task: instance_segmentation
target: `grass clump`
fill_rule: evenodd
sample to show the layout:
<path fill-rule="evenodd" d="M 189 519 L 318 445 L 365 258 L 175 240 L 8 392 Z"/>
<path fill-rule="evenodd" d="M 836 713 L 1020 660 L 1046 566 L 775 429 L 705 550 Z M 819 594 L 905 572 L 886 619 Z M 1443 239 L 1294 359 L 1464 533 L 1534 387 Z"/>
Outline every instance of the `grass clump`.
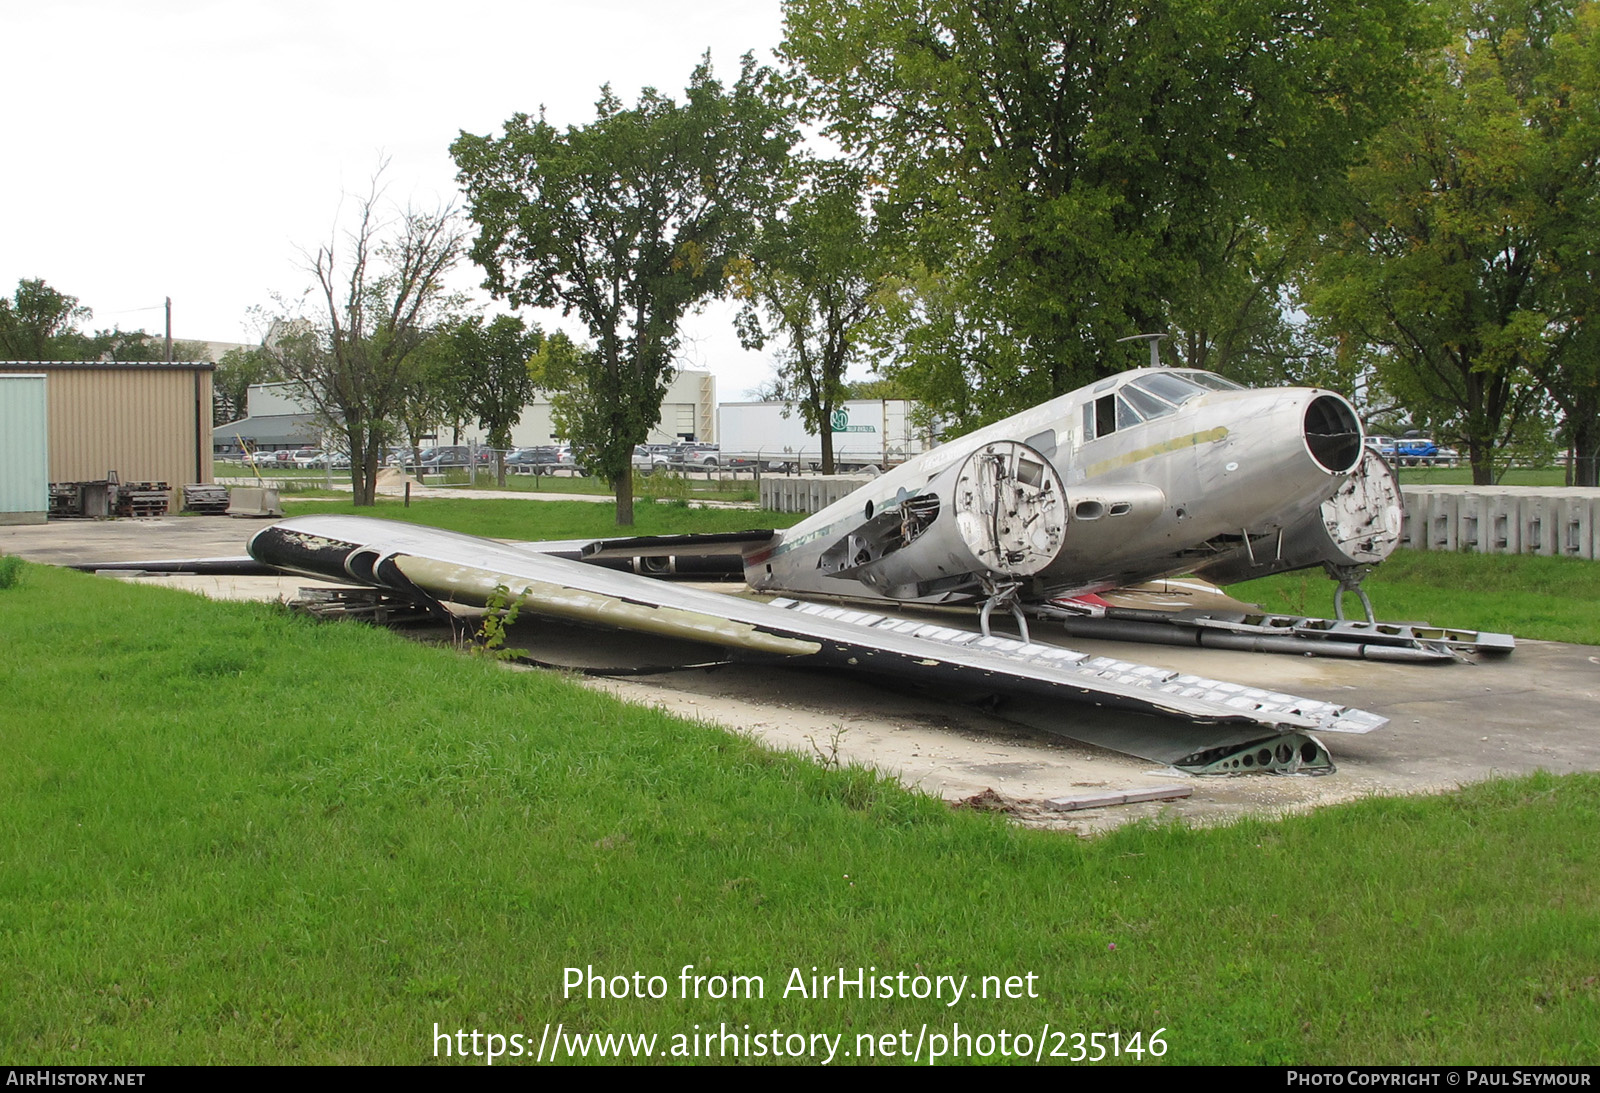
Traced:
<path fill-rule="evenodd" d="M 0 555 L 0 590 L 12 589 L 21 583 L 23 575 L 24 563 L 21 558 L 13 555 Z"/>

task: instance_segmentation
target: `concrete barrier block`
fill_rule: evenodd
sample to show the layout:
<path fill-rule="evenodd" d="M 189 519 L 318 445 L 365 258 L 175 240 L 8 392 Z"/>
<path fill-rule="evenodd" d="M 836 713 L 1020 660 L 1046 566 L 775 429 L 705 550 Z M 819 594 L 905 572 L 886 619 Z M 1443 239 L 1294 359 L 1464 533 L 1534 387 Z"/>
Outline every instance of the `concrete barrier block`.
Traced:
<path fill-rule="evenodd" d="M 1460 497 L 1453 494 L 1434 493 L 1429 496 L 1425 529 L 1427 550 L 1454 551 L 1458 549 L 1458 515 Z"/>
<path fill-rule="evenodd" d="M 1485 545 L 1481 549 L 1487 553 L 1522 553 L 1522 530 L 1519 498 L 1513 495 L 1494 493 L 1486 495 L 1483 516 L 1484 526 L 1479 535 Z"/>
<path fill-rule="evenodd" d="M 1456 549 L 1463 552 L 1488 553 L 1488 521 L 1486 515 L 1490 498 L 1483 493 L 1471 492 L 1458 495 L 1456 499 Z"/>
<path fill-rule="evenodd" d="M 1557 554 L 1560 515 L 1556 498 L 1542 494 L 1528 494 L 1521 497 L 1522 552 L 1550 556 Z"/>
<path fill-rule="evenodd" d="M 1595 501 L 1589 497 L 1565 495 L 1556 500 L 1557 520 L 1557 552 L 1564 556 L 1591 559 L 1595 558 Z"/>
<path fill-rule="evenodd" d="M 839 500 L 872 479 L 859 477 L 763 475 L 760 480 L 760 502 L 762 507 L 781 512 L 815 513 Z"/>

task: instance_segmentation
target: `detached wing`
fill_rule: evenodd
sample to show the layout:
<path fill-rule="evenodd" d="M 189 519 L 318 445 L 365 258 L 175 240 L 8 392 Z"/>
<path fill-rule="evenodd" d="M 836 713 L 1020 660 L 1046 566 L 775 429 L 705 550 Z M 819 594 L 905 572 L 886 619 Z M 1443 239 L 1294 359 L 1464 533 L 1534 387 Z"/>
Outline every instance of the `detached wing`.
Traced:
<path fill-rule="evenodd" d="M 519 600 L 525 613 L 701 642 L 796 665 L 874 673 L 928 684 L 1051 700 L 1052 728 L 1072 736 L 1076 713 L 1057 705 L 1062 700 L 1156 714 L 1185 721 L 1177 756 L 1160 755 L 1167 763 L 1198 756 L 1211 764 L 1218 750 L 1265 744 L 1268 755 L 1283 749 L 1290 767 L 1326 765 L 1326 752 L 1305 734 L 1315 731 L 1367 732 L 1386 723 L 1384 718 L 1346 707 L 1077 652 L 890 616 L 790 600 L 765 602 L 668 584 L 490 540 L 363 517 L 315 516 L 286 521 L 257 533 L 249 546 L 253 557 L 276 568 L 323 579 L 356 581 L 430 601 L 482 606 L 502 587 Z"/>

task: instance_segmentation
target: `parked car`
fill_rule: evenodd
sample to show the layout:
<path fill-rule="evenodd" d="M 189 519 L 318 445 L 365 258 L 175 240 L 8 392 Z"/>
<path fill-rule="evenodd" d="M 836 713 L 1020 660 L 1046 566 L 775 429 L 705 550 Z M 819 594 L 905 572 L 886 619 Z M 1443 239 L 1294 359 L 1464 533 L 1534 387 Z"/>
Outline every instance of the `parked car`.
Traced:
<path fill-rule="evenodd" d="M 1430 437 L 1406 437 L 1395 441 L 1395 456 L 1403 465 L 1410 466 L 1433 462 L 1440 450 L 1438 446 Z"/>
<path fill-rule="evenodd" d="M 436 472 L 447 467 L 467 467 L 470 462 L 470 453 L 466 446 L 453 445 L 435 447 L 423 450 L 419 469 L 425 472 Z"/>
<path fill-rule="evenodd" d="M 513 473 L 541 475 L 553 472 L 562 466 L 559 447 L 552 445 L 543 445 L 516 449 L 507 458 L 506 463 L 507 469 Z"/>
<path fill-rule="evenodd" d="M 668 469 L 670 465 L 670 446 L 640 444 L 635 446 L 632 460 L 632 464 L 636 472 L 645 475 L 651 474 L 658 469 Z"/>
<path fill-rule="evenodd" d="M 569 444 L 558 445 L 558 457 L 560 465 L 569 469 L 576 475 L 582 475 L 586 473 L 581 461 L 577 457 Z"/>
<path fill-rule="evenodd" d="M 715 467 L 720 465 L 721 457 L 719 445 L 700 442 L 686 442 L 672 447 L 670 451 L 670 461 L 675 464 L 690 466 Z"/>

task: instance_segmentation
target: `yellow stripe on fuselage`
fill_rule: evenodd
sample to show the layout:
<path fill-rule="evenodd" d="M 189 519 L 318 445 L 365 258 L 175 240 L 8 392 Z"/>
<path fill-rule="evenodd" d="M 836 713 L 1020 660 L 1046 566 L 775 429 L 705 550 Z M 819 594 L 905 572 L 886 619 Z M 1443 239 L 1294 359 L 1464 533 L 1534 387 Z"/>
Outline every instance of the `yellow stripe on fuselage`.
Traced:
<path fill-rule="evenodd" d="M 1226 426 L 1218 426 L 1208 430 L 1170 439 L 1159 443 L 1141 448 L 1089 465 L 1084 473 L 1090 479 L 1110 471 L 1130 466 L 1155 456 L 1169 453 L 1211 442 L 1223 440 L 1230 434 Z"/>

